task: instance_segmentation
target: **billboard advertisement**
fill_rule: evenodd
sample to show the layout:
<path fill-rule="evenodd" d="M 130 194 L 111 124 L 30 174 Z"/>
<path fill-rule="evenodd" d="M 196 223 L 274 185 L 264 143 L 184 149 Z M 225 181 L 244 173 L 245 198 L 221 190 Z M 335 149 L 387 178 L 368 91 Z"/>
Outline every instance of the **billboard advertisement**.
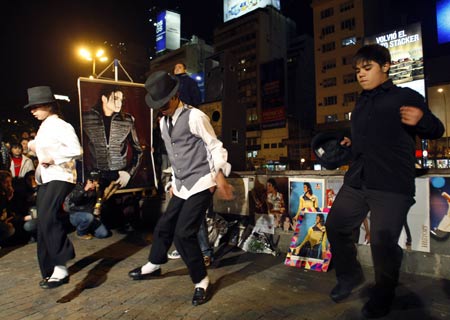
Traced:
<path fill-rule="evenodd" d="M 437 26 L 438 44 L 442 44 L 450 42 L 450 0 L 438 0 L 436 3 L 436 16 Z"/>
<path fill-rule="evenodd" d="M 279 10 L 280 10 L 280 0 L 223 0 L 224 16 L 224 22 L 237 18 L 246 14 L 256 9 L 265 7 L 269 5 Z"/>
<path fill-rule="evenodd" d="M 395 85 L 403 87 L 408 87 L 420 93 L 425 97 L 424 67 L 423 62 L 423 49 L 421 29 L 420 23 L 416 23 L 403 28 L 364 38 L 364 45 L 377 43 L 384 46 L 389 49 L 391 56 L 391 66 L 389 74 Z"/>
<path fill-rule="evenodd" d="M 180 24 L 181 26 L 180 14 L 170 11 L 166 10 L 161 12 L 157 15 L 156 30 L 156 53 L 166 50 L 175 50 L 180 48 Z"/>
<path fill-rule="evenodd" d="M 263 129 L 276 128 L 280 128 L 285 127 L 286 123 L 285 87 L 285 82 L 284 59 L 278 59 L 261 65 L 261 94 L 262 116 L 261 122 Z"/>

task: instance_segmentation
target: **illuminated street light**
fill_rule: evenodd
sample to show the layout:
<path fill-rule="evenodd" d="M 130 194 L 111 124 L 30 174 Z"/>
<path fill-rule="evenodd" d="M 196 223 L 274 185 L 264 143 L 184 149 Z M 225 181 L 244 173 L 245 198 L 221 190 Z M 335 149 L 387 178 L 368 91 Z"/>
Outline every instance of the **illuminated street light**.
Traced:
<path fill-rule="evenodd" d="M 446 96 L 445 92 L 443 88 L 438 88 L 438 93 L 440 93 L 443 95 L 444 103 L 444 109 L 445 125 L 446 143 L 446 151 L 445 153 L 447 161 L 447 169 L 449 166 L 449 158 L 448 160 L 449 144 L 448 131 L 447 127 L 448 127 L 447 113 L 447 109 Z"/>
<path fill-rule="evenodd" d="M 91 51 L 85 48 L 81 48 L 79 51 L 80 56 L 84 58 L 85 60 L 92 61 L 92 76 L 95 77 L 97 76 L 96 71 L 96 63 L 97 61 L 101 62 L 105 62 L 109 59 L 103 54 L 105 53 L 103 49 L 98 49 L 95 54 L 96 55 L 92 55 Z"/>

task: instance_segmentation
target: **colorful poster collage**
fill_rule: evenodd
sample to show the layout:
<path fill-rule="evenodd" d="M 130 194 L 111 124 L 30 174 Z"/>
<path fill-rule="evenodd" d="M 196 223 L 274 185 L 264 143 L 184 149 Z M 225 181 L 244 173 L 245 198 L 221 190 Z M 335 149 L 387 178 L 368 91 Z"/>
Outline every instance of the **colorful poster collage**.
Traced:
<path fill-rule="evenodd" d="M 289 213 L 295 225 L 294 235 L 291 239 L 290 246 L 285 261 L 285 265 L 317 271 L 327 272 L 331 257 L 330 248 L 325 229 L 325 224 L 329 208 L 325 205 L 326 193 L 325 179 L 309 179 L 289 178 L 289 185 L 290 194 Z"/>
<path fill-rule="evenodd" d="M 450 177 L 430 177 L 430 191 L 429 189 L 430 199 L 430 229 L 431 235 L 435 240 L 440 241 L 447 240 L 450 236 Z"/>

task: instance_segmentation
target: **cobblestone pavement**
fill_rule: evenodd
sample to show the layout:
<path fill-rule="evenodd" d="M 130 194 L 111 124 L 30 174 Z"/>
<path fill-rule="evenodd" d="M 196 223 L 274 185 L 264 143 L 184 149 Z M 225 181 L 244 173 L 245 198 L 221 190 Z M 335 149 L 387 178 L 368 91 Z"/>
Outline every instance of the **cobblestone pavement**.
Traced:
<path fill-rule="evenodd" d="M 364 288 L 350 296 L 347 301 L 335 305 L 327 296 L 334 284 L 334 271 L 322 273 L 284 266 L 282 256 L 276 257 L 264 254 L 251 254 L 238 250 L 227 253 L 215 267 L 208 270 L 213 284 L 213 295 L 211 301 L 198 307 L 191 306 L 193 287 L 184 263 L 180 260 L 169 261 L 163 268 L 163 278 L 141 281 L 130 280 L 127 275 L 128 271 L 146 262 L 151 240 L 149 234 L 133 233 L 125 235 L 114 232 L 113 236 L 107 239 L 81 240 L 70 234 L 78 256 L 69 263 L 70 282 L 56 289 L 44 290 L 39 287 L 40 276 L 36 256 L 36 243 L 13 248 L 0 249 L 0 319 L 8 320 L 23 319 L 65 319 L 69 320 L 84 319 L 262 319 L 361 319 L 360 309 L 367 299 Z M 393 310 L 386 319 L 450 319 L 450 281 L 407 274 L 402 274 Z M 365 272 L 368 284 L 373 277 L 370 269 L 366 267 Z"/>

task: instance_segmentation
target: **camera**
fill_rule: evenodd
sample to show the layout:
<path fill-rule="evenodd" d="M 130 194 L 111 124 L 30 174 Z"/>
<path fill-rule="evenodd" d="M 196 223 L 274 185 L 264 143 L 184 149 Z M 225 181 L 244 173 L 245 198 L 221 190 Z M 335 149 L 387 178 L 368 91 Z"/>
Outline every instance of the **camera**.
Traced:
<path fill-rule="evenodd" d="M 101 176 L 101 174 L 99 170 L 93 170 L 89 173 L 88 178 L 90 180 L 99 182 L 98 181 L 100 180 Z"/>

